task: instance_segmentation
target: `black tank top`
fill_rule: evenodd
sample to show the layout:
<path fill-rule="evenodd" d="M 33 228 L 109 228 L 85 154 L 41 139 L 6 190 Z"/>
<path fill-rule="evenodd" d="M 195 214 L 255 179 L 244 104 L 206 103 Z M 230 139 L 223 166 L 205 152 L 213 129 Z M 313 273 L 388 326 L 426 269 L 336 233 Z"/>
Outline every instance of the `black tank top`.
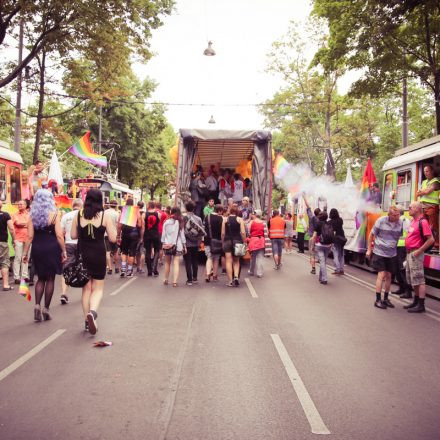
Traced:
<path fill-rule="evenodd" d="M 237 219 L 238 218 L 234 215 L 228 217 L 226 222 L 225 229 L 225 240 L 242 241 L 242 239 L 240 231 L 240 224 Z"/>

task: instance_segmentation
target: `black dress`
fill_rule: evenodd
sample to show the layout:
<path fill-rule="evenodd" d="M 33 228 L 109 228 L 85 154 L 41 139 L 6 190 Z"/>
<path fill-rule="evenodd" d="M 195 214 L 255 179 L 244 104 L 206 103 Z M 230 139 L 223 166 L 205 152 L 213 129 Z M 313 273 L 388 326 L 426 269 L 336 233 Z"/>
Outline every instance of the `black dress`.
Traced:
<path fill-rule="evenodd" d="M 106 251 L 104 237 L 106 229 L 103 225 L 103 221 L 104 213 L 102 212 L 101 224 L 99 227 L 95 227 L 92 223 L 88 223 L 86 226 L 82 227 L 80 223 L 80 218 L 78 218 L 78 231 L 79 239 L 78 243 L 84 263 L 92 279 L 101 280 L 105 279 L 106 269 Z"/>
<path fill-rule="evenodd" d="M 238 216 L 232 215 L 227 218 L 225 226 L 225 234 L 223 246 L 223 251 L 226 253 L 233 252 L 234 246 L 237 243 L 243 243 L 240 224 L 237 219 Z"/>
<path fill-rule="evenodd" d="M 55 276 L 56 274 L 60 275 L 62 273 L 61 250 L 55 232 L 55 223 L 56 215 L 53 223 L 42 228 L 34 230 L 34 236 L 31 251 L 31 257 L 35 266 L 35 272 L 39 278 L 45 278 Z"/>

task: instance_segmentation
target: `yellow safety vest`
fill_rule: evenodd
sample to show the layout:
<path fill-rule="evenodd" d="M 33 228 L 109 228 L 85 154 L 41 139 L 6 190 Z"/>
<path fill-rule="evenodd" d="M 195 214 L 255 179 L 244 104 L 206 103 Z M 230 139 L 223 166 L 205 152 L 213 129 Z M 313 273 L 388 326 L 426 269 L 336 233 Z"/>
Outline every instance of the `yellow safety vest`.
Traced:
<path fill-rule="evenodd" d="M 399 239 L 397 245 L 397 247 L 405 247 L 405 240 L 408 234 L 408 231 L 404 229 L 403 228 L 403 233 L 401 237 Z M 405 216 L 401 216 L 401 219 L 404 220 L 405 218 Z"/>
<path fill-rule="evenodd" d="M 439 197 L 440 191 L 438 190 L 434 191 L 427 195 L 422 196 L 420 200 L 422 202 L 438 205 L 439 203 Z M 422 183 L 421 189 L 423 190 L 427 188 L 436 182 L 440 184 L 440 180 L 436 177 L 434 177 L 434 178 L 428 181 L 428 179 L 425 179 Z"/>
<path fill-rule="evenodd" d="M 303 233 L 305 232 L 305 228 L 300 219 L 297 219 L 296 230 L 296 232 Z"/>

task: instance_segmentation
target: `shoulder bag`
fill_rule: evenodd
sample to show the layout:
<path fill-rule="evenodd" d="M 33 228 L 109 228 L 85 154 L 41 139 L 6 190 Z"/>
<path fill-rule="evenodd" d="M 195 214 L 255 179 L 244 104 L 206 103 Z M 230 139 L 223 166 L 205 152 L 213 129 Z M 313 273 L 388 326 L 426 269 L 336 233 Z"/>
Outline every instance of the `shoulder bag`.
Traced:
<path fill-rule="evenodd" d="M 177 251 L 177 244 L 181 231 L 180 227 L 180 223 L 179 222 L 177 236 L 175 244 L 163 244 L 162 249 L 163 247 L 164 253 L 165 255 L 174 256 L 176 255 Z"/>
<path fill-rule="evenodd" d="M 234 256 L 238 257 L 242 257 L 246 255 L 247 251 L 247 245 L 241 241 L 237 241 L 232 239 L 232 234 L 231 234 L 232 252 Z M 227 224 L 229 228 L 229 232 L 231 233 L 230 228 L 229 217 L 227 223 Z"/>
<path fill-rule="evenodd" d="M 91 278 L 89 273 L 84 263 L 81 252 L 81 242 L 79 230 L 80 224 L 80 212 L 78 212 L 77 226 L 77 230 L 78 240 L 77 247 L 75 253 L 75 260 L 71 263 L 65 266 L 63 270 L 63 276 L 67 285 L 71 287 L 80 288 L 84 287 Z"/>

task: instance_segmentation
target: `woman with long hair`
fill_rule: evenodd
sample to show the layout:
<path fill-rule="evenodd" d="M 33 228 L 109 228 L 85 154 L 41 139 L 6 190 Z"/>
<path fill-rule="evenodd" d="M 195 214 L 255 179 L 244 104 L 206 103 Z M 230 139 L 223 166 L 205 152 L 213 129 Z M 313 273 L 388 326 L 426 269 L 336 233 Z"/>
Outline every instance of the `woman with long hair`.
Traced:
<path fill-rule="evenodd" d="M 84 204 L 83 210 L 79 211 L 77 216 L 73 219 L 71 231 L 72 240 L 78 238 L 78 249 L 82 256 L 84 264 L 88 271 L 90 276 L 90 281 L 82 288 L 82 306 L 85 319 L 85 329 L 92 334 L 97 333 L 97 311 L 103 295 L 104 280 L 106 273 L 106 250 L 104 236 L 106 231 L 110 243 L 116 242 L 116 229 L 109 213 L 104 211 L 103 204 L 103 199 L 101 191 L 97 189 L 90 189 L 87 193 Z"/>
<path fill-rule="evenodd" d="M 221 238 L 222 236 L 223 248 L 226 259 L 226 269 L 229 282 L 227 284 L 228 287 L 239 287 L 240 260 L 240 256 L 234 256 L 234 249 L 236 243 L 244 243 L 246 240 L 246 234 L 244 222 L 242 218 L 238 217 L 239 210 L 237 204 L 233 204 L 229 209 L 229 216 L 223 220 Z"/>
<path fill-rule="evenodd" d="M 250 268 L 248 273 L 252 276 L 256 275 L 260 279 L 263 275 L 263 264 L 265 248 L 264 223 L 261 218 L 262 214 L 261 210 L 256 209 L 252 215 L 250 224 L 248 225 L 249 233 L 249 239 L 248 243 L 251 256 Z"/>
<path fill-rule="evenodd" d="M 339 214 L 338 209 L 332 208 L 329 213 L 330 223 L 332 227 L 335 234 L 335 237 L 333 245 L 333 251 L 335 268 L 334 275 L 344 275 L 344 248 L 346 241 L 345 234 L 343 228 L 343 221 Z"/>
<path fill-rule="evenodd" d="M 29 241 L 25 244 L 23 254 L 23 261 L 27 263 L 30 245 L 32 244 L 31 254 L 38 280 L 35 287 L 35 297 L 34 320 L 39 322 L 52 319 L 49 310 L 54 290 L 55 282 L 55 276 L 62 274 L 62 263 L 67 259 L 64 238 L 60 222 L 61 217 L 60 212 L 56 209 L 54 199 L 52 194 L 49 190 L 43 189 L 39 189 L 35 194 L 30 213 L 30 218 L 28 224 L 28 233 Z M 44 307 L 42 310 L 40 304 L 43 296 L 44 293 Z"/>
<path fill-rule="evenodd" d="M 171 260 L 173 260 L 173 287 L 177 287 L 177 283 L 179 272 L 180 257 L 186 253 L 186 240 L 184 232 L 184 221 L 180 209 L 174 206 L 171 210 L 171 217 L 164 222 L 161 240 L 164 251 L 165 259 L 165 273 L 164 284 L 168 286 L 168 281 L 170 273 L 171 264 Z"/>

